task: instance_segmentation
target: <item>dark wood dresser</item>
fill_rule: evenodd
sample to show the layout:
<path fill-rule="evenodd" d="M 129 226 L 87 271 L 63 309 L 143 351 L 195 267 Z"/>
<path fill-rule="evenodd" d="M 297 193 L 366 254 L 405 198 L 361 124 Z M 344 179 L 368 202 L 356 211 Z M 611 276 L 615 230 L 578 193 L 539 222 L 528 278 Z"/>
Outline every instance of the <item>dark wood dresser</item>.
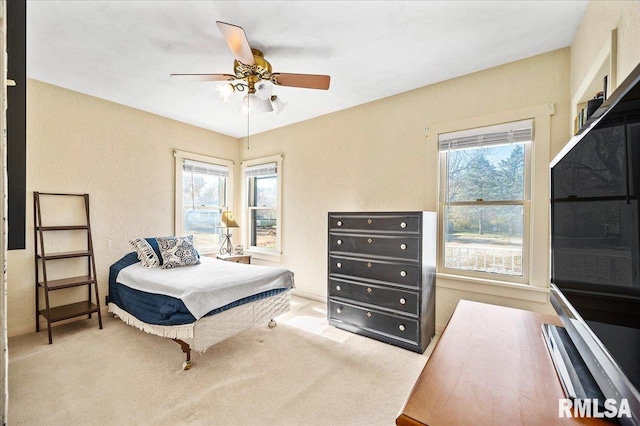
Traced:
<path fill-rule="evenodd" d="M 420 353 L 424 352 L 435 333 L 436 216 L 434 212 L 352 212 L 346 213 L 328 213 L 328 318 L 331 325 Z"/>

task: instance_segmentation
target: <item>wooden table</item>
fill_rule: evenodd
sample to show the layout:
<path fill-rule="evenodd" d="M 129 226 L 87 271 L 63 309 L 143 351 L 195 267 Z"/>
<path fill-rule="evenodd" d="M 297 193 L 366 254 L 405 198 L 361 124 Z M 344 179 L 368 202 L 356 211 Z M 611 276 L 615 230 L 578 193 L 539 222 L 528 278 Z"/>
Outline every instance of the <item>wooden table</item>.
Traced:
<path fill-rule="evenodd" d="M 249 264 L 251 263 L 251 255 L 239 254 L 230 254 L 220 255 L 220 254 L 215 257 L 218 259 L 223 260 L 231 262 Z"/>
<path fill-rule="evenodd" d="M 559 418 L 559 399 L 565 398 L 560 382 L 545 344 L 541 329 L 543 323 L 562 325 L 557 317 L 521 310 L 461 300 L 417 381 L 404 408 L 395 421 L 398 426 L 417 425 L 497 425 L 534 424 L 547 425 L 574 422 L 592 424 L 605 424 L 595 419 Z"/>

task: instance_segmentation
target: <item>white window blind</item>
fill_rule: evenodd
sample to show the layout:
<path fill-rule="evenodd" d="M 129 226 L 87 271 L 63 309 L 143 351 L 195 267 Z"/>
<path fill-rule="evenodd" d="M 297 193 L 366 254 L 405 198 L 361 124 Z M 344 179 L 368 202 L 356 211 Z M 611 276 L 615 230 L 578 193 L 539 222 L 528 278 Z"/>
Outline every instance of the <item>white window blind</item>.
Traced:
<path fill-rule="evenodd" d="M 218 165 L 206 163 L 185 159 L 183 165 L 183 169 L 184 171 L 197 173 L 214 176 L 222 177 L 226 178 L 229 174 L 229 168 L 225 166 Z"/>
<path fill-rule="evenodd" d="M 271 176 L 276 175 L 277 171 L 277 163 L 273 162 L 272 163 L 268 163 L 247 167 L 245 170 L 245 177 L 249 178 L 252 177 L 256 177 Z"/>
<path fill-rule="evenodd" d="M 523 143 L 532 141 L 533 135 L 533 124 L 532 120 L 524 120 L 517 122 L 509 123 L 502 125 L 498 125 L 439 135 L 439 147 L 440 151 L 458 150 L 487 147 L 518 143 Z"/>

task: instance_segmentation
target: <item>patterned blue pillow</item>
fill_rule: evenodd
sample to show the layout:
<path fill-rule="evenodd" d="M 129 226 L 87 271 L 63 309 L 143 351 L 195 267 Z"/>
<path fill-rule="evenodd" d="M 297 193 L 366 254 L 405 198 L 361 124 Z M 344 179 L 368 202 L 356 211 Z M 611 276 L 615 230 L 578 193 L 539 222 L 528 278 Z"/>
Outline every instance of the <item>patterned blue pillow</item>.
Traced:
<path fill-rule="evenodd" d="M 199 254 L 193 245 L 193 235 L 189 235 L 184 237 L 174 236 L 156 238 L 158 243 L 163 261 L 162 268 L 166 269 L 184 266 L 195 265 L 200 263 L 200 259 Z"/>
<path fill-rule="evenodd" d="M 161 265 L 160 257 L 156 251 L 153 248 L 148 239 L 140 238 L 136 238 L 138 239 L 130 240 L 129 242 L 136 252 L 138 258 L 141 262 L 141 266 L 149 268 L 157 267 Z"/>
<path fill-rule="evenodd" d="M 145 238 L 145 239 L 149 244 L 157 256 L 159 260 L 159 264 L 161 265 L 163 264 L 163 260 L 161 256 L 161 254 L 158 243 L 156 239 L 157 238 Z"/>

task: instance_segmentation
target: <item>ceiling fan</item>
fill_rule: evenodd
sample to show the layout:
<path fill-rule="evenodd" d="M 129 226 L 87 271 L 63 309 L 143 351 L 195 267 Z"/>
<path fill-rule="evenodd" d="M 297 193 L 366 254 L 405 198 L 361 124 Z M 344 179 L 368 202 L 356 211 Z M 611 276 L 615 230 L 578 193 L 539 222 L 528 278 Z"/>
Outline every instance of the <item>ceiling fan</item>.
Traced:
<path fill-rule="evenodd" d="M 326 75 L 282 73 L 273 73 L 271 65 L 265 58 L 261 51 L 250 47 L 244 31 L 241 27 L 219 21 L 215 22 L 235 57 L 233 68 L 234 74 L 171 74 L 172 77 L 189 81 L 226 81 L 230 83 L 220 90 L 221 94 L 226 97 L 235 91 L 242 92 L 246 90 L 248 94 L 245 98 L 245 106 L 254 95 L 265 101 L 277 101 L 277 96 L 271 96 L 272 86 L 269 82 L 277 86 L 283 86 L 327 90 L 330 84 L 330 76 Z M 274 110 L 268 105 L 265 111 Z"/>

